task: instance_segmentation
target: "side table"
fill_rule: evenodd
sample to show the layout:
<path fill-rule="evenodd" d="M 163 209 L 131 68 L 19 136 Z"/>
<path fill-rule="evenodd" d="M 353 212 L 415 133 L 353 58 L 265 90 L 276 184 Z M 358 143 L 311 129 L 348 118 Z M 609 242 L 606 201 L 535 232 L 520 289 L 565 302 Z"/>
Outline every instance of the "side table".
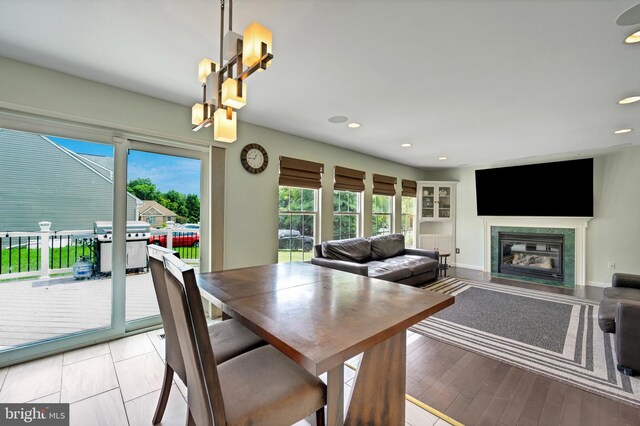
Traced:
<path fill-rule="evenodd" d="M 446 253 L 440 252 L 439 255 L 439 276 L 442 277 L 447 277 L 447 271 L 449 267 L 447 260 L 450 255 L 450 253 Z"/>

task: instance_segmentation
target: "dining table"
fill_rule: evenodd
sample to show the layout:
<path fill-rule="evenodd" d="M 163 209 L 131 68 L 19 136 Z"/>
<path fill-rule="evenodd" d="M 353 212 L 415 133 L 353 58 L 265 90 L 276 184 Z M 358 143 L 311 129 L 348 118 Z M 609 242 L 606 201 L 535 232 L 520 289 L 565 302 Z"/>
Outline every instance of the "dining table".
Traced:
<path fill-rule="evenodd" d="M 202 296 L 222 310 L 223 314 L 241 323 L 309 372 L 315 375 L 327 374 L 327 425 L 404 425 L 406 381 L 406 335 L 409 327 L 454 303 L 453 296 L 302 262 L 293 262 L 257 266 L 197 274 L 197 280 Z M 355 375 L 348 407 L 344 409 L 344 362 L 363 353 Z"/>

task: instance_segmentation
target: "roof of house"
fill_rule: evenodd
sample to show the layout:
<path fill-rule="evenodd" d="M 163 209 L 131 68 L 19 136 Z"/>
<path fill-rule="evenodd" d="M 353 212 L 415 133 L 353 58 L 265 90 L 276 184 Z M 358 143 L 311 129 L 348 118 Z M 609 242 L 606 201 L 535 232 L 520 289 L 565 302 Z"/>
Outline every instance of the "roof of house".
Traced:
<path fill-rule="evenodd" d="M 177 216 L 176 213 L 163 206 L 159 203 L 155 201 L 151 200 L 143 200 L 142 203 L 143 203 L 139 210 L 141 215 L 145 215 L 151 209 L 155 210 L 163 216 Z"/>

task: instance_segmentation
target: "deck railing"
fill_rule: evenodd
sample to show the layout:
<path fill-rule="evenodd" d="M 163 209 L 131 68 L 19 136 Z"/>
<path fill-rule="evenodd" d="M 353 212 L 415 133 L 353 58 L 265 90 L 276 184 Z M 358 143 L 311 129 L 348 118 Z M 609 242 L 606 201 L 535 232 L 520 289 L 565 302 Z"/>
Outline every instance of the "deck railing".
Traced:
<path fill-rule="evenodd" d="M 92 262 L 96 261 L 95 247 L 96 241 L 93 230 L 73 230 L 51 231 L 51 222 L 39 222 L 41 232 L 0 231 L 0 280 L 14 279 L 37 276 L 41 279 L 49 279 L 52 274 L 63 274 L 72 272 L 73 265 L 83 257 Z M 198 233 L 179 229 L 154 229 L 151 236 L 162 236 L 162 244 L 179 252 L 181 258 L 187 260 L 197 260 L 199 256 L 199 234 L 195 245 L 193 235 Z"/>

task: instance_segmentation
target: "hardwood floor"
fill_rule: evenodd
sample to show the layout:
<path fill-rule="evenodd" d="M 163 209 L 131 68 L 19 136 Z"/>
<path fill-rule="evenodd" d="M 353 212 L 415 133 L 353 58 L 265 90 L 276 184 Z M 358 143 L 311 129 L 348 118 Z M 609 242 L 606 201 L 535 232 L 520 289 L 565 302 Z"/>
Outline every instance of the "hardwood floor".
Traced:
<path fill-rule="evenodd" d="M 519 368 L 425 337 L 421 336 L 407 347 L 407 392 L 418 399 L 465 425 L 599 425 L 603 426 L 622 425 L 640 425 L 640 410 Z M 602 289 L 590 287 L 575 289 L 563 289 L 515 281 L 491 279 L 488 275 L 477 271 L 451 268 L 448 275 L 480 281 L 498 282 L 503 284 L 565 294 L 597 300 L 601 299 Z"/>
<path fill-rule="evenodd" d="M 519 368 L 413 333 L 408 333 L 407 360 L 407 393 L 465 425 L 603 425 L 640 425 L 640 410 Z M 71 425 L 128 425 L 148 424 L 154 410 L 161 382 L 164 341 L 158 337 L 162 330 L 154 331 L 5 368 L 0 369 L 0 402 L 71 402 Z M 589 287 L 570 290 L 504 280 L 493 280 L 487 275 L 477 271 L 451 268 L 449 274 L 458 277 L 555 292 L 598 300 L 603 289 Z M 177 380 L 171 395 L 164 424 L 184 424 L 186 387 Z M 406 424 L 410 426 L 444 425 L 448 424 L 414 404 L 406 402 Z M 349 393 L 354 372 L 345 367 L 345 393 Z M 304 420 L 295 426 L 310 424 Z"/>

